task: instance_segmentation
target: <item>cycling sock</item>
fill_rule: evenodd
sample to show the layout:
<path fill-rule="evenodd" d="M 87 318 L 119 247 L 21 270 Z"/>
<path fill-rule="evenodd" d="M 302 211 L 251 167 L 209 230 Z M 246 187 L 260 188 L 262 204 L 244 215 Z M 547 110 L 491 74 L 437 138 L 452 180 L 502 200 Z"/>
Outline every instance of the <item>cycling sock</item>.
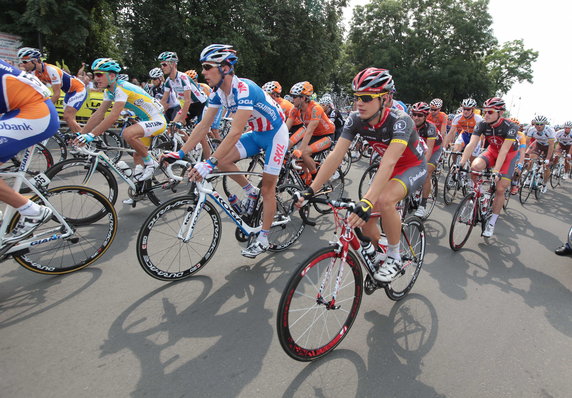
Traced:
<path fill-rule="evenodd" d="M 32 217 L 37 216 L 40 214 L 40 207 L 37 203 L 33 202 L 29 199 L 26 204 L 18 208 L 17 209 L 21 216 L 28 216 Z"/>
<path fill-rule="evenodd" d="M 269 244 L 268 243 L 268 240 L 269 230 L 261 230 L 258 236 L 257 240 L 265 245 Z"/>
<path fill-rule="evenodd" d="M 152 164 L 152 159 L 150 155 L 148 155 L 142 158 L 143 161 L 146 166 Z"/>
<path fill-rule="evenodd" d="M 489 224 L 493 225 L 493 226 L 495 225 L 499 215 L 493 213 L 490 218 L 489 220 Z"/>
<path fill-rule="evenodd" d="M 401 260 L 400 251 L 400 243 L 398 243 L 394 245 L 389 245 L 388 244 L 387 257 L 391 257 L 395 259 L 400 261 Z"/>
<path fill-rule="evenodd" d="M 427 203 L 428 198 L 422 198 L 420 204 L 421 207 L 425 208 Z"/>

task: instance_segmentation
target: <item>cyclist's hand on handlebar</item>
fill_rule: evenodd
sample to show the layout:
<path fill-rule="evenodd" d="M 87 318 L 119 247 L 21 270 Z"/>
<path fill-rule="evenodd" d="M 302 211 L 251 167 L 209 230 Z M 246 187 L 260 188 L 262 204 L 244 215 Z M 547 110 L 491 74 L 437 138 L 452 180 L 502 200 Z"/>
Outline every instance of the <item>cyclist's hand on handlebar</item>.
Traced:
<path fill-rule="evenodd" d="M 363 226 L 369 219 L 370 216 L 373 209 L 373 205 L 367 198 L 363 198 L 358 202 L 357 202 L 350 215 L 348 220 L 351 227 L 354 228 Z"/>
<path fill-rule="evenodd" d="M 82 134 L 78 133 L 78 135 L 76 139 L 75 139 L 73 143 L 74 145 L 83 146 L 91 142 L 95 139 L 95 137 L 92 133 Z"/>
<path fill-rule="evenodd" d="M 300 159 L 302 155 L 302 151 L 298 149 L 296 149 L 292 151 L 292 156 L 298 159 Z"/>
<path fill-rule="evenodd" d="M 180 150 L 176 152 L 168 152 L 161 154 L 160 159 L 161 162 L 169 163 L 170 164 L 175 162 L 175 161 L 183 159 L 185 155 L 184 151 Z"/>
<path fill-rule="evenodd" d="M 200 181 L 204 178 L 211 173 L 215 166 L 208 160 L 207 161 L 198 163 L 193 167 L 189 173 L 189 179 L 192 181 Z"/>
<path fill-rule="evenodd" d="M 312 198 L 314 194 L 314 190 L 310 187 L 309 187 L 303 191 L 298 191 L 294 192 L 293 196 L 295 201 L 294 204 L 297 208 L 300 208 L 306 205 L 307 201 Z"/>

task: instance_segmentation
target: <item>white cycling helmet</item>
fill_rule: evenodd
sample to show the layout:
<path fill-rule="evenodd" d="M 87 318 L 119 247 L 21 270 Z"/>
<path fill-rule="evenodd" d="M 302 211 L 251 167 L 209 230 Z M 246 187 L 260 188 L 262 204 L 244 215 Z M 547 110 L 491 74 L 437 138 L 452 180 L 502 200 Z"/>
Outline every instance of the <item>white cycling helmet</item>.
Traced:
<path fill-rule="evenodd" d="M 572 121 L 566 121 L 564 124 L 564 128 L 572 128 Z"/>
<path fill-rule="evenodd" d="M 436 98 L 432 100 L 431 101 L 429 105 L 432 107 L 438 108 L 442 108 L 443 104 L 443 101 L 441 99 L 437 98 Z"/>
<path fill-rule="evenodd" d="M 163 74 L 160 68 L 154 68 L 150 70 L 149 73 L 150 78 L 154 79 L 158 79 L 162 77 L 163 75 Z"/>
<path fill-rule="evenodd" d="M 535 124 L 547 124 L 548 122 L 548 120 L 546 116 L 540 115 L 536 115 L 532 121 Z"/>
<path fill-rule="evenodd" d="M 35 58 L 36 59 L 40 59 L 42 56 L 41 52 L 37 49 L 28 47 L 24 47 L 19 49 L 17 55 L 20 60 L 25 59 L 31 59 Z"/>
<path fill-rule="evenodd" d="M 471 98 L 467 98 L 462 101 L 461 106 L 464 108 L 476 108 L 477 106 L 477 101 Z"/>
<path fill-rule="evenodd" d="M 318 102 L 321 105 L 331 105 L 333 104 L 333 100 L 330 94 L 324 94 L 320 99 Z"/>

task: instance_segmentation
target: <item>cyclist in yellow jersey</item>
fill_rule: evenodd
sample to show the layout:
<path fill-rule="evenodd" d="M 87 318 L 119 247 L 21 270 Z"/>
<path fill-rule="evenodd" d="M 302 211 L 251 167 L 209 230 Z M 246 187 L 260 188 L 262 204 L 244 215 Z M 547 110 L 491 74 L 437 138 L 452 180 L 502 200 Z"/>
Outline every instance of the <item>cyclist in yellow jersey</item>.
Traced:
<path fill-rule="evenodd" d="M 141 88 L 118 78 L 121 68 L 115 60 L 108 58 L 99 58 L 93 62 L 91 68 L 94 73 L 97 86 L 105 89 L 103 102 L 90 118 L 82 130 L 82 134 L 77 138 L 76 143 L 83 144 L 93 141 L 95 137 L 101 135 L 115 123 L 119 117 L 122 110 L 126 108 L 135 113 L 140 121 L 126 128 L 123 133 L 123 137 L 136 152 L 133 157 L 136 166 L 132 177 L 137 181 L 143 181 L 152 177 L 158 164 L 148 153 L 148 149 L 151 142 L 151 137 L 164 133 L 166 126 L 166 121 L 163 114 L 164 110 L 160 103 Z M 110 114 L 106 118 L 105 114 L 114 101 Z"/>

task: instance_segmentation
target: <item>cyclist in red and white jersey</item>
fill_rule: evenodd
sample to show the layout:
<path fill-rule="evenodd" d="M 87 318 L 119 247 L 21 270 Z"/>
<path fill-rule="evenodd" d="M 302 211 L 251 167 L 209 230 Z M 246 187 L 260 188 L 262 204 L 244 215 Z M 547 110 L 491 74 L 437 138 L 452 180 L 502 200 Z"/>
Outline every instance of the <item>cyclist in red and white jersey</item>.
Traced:
<path fill-rule="evenodd" d="M 514 171 L 518 149 L 517 136 L 519 126 L 509 120 L 502 117 L 506 107 L 505 101 L 498 97 L 494 97 L 484 101 L 484 120 L 477 125 L 461 159 L 461 164 L 465 164 L 472 152 L 483 136 L 488 143 L 488 148 L 471 163 L 471 170 L 481 171 L 488 167 L 500 177 L 496 185 L 496 193 L 492 208 L 492 215 L 487 222 L 482 236 L 489 237 L 493 235 L 496 222 L 501 211 L 504 200 L 504 192 L 510 185 Z"/>
<path fill-rule="evenodd" d="M 81 127 L 76 120 L 76 115 L 78 111 L 82 106 L 87 98 L 87 91 L 82 80 L 72 76 L 56 66 L 46 63 L 41 60 L 42 55 L 40 51 L 29 47 L 25 47 L 18 50 L 18 57 L 25 70 L 25 71 L 34 73 L 43 83 L 51 85 L 53 93 L 51 97 L 52 102 L 56 104 L 60 97 L 62 90 L 65 94 L 63 105 L 63 118 L 72 132 L 79 132 Z"/>
<path fill-rule="evenodd" d="M 557 146 L 554 162 L 556 165 L 559 156 L 564 156 L 566 160 L 565 161 L 565 169 L 566 173 L 561 177 L 564 179 L 568 179 L 568 175 L 570 171 L 570 160 L 572 156 L 572 136 L 571 132 L 572 128 L 572 121 L 568 121 L 564 123 L 563 129 L 556 132 L 556 136 Z"/>
<path fill-rule="evenodd" d="M 531 161 L 526 168 L 530 169 L 532 162 L 540 156 L 544 156 L 546 167 L 544 173 L 544 184 L 542 188 L 542 193 L 546 193 L 547 189 L 547 182 L 550 176 L 550 170 L 549 166 L 553 155 L 555 138 L 555 130 L 550 126 L 548 126 L 548 120 L 546 116 L 540 115 L 536 115 L 532 121 L 532 125 L 526 130 L 528 148 L 526 152 L 529 156 Z"/>

